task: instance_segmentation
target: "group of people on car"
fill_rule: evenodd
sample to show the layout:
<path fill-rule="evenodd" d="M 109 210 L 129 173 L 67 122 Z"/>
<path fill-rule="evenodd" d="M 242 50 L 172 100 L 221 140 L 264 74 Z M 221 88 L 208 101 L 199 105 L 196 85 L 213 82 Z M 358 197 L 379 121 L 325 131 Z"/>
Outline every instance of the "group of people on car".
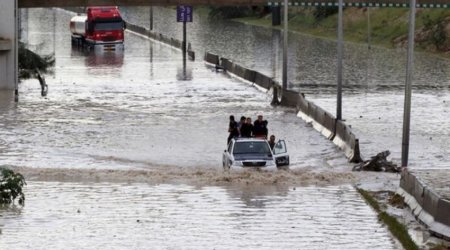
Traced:
<path fill-rule="evenodd" d="M 235 117 L 232 115 L 230 115 L 229 128 L 228 127 L 229 136 L 227 140 L 227 145 L 231 140 L 232 138 L 241 137 L 251 137 L 262 138 L 267 139 L 268 134 L 268 130 L 267 126 L 269 121 L 263 119 L 263 115 L 258 115 L 256 120 L 252 124 L 252 119 L 249 117 L 241 116 L 239 123 L 235 121 Z M 269 144 L 272 149 L 275 144 L 275 135 L 270 136 Z"/>

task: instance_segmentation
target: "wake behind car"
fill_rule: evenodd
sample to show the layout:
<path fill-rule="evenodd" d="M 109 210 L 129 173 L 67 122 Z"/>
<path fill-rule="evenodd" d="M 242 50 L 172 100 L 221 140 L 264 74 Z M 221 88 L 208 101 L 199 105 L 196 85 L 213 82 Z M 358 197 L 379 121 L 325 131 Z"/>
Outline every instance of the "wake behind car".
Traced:
<path fill-rule="evenodd" d="M 228 148 L 224 151 L 222 160 L 224 169 L 227 170 L 231 168 L 272 168 L 289 165 L 289 158 L 284 140 L 278 141 L 274 148 L 274 150 L 272 151 L 267 140 L 259 138 L 235 138 L 230 141 Z"/>

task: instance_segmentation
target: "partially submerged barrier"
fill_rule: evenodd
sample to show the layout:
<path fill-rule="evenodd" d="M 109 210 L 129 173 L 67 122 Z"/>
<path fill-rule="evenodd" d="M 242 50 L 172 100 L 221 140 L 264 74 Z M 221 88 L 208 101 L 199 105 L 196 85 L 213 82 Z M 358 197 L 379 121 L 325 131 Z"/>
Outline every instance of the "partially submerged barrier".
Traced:
<path fill-rule="evenodd" d="M 404 201 L 408 204 L 415 216 L 423 223 L 427 225 L 430 231 L 439 236 L 450 239 L 450 200 L 446 199 L 435 192 L 423 182 L 420 179 L 414 172 L 407 171 L 403 171 L 401 176 L 400 187 L 397 193 L 404 197 Z"/>
<path fill-rule="evenodd" d="M 272 89 L 273 97 L 272 103 L 290 107 L 295 107 L 299 113 L 299 116 L 307 122 L 311 122 L 314 128 L 334 143 L 345 152 L 346 157 L 352 162 L 358 162 L 362 161 L 360 154 L 359 141 L 352 132 L 350 127 L 341 121 L 337 121 L 335 117 L 328 112 L 306 99 L 303 94 L 292 90 L 283 90 L 280 84 L 273 79 L 261 73 L 237 64 L 226 58 L 207 52 L 204 58 L 205 62 L 215 65 L 216 68 L 220 68 L 239 77 L 255 84 L 267 90 Z"/>
<path fill-rule="evenodd" d="M 144 27 L 127 22 L 126 23 L 127 30 L 143 35 L 173 47 L 180 49 L 182 49 L 182 41 L 179 40 L 174 38 L 168 37 L 161 33 L 154 32 L 150 30 L 149 30 Z M 189 42 L 187 45 L 187 52 L 189 59 L 194 60 L 195 60 L 195 52 L 191 50 L 191 45 Z"/>

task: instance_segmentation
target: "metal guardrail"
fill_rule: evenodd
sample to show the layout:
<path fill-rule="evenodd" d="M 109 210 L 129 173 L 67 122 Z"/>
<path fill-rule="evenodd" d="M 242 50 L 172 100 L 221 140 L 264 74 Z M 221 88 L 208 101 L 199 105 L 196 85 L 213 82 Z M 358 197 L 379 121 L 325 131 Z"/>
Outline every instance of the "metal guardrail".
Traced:
<path fill-rule="evenodd" d="M 252 0 L 68 0 L 64 1 L 58 0 L 18 0 L 19 8 L 52 7 L 67 7 L 90 6 L 103 6 L 107 5 L 128 6 L 161 6 L 190 5 L 230 6 L 247 5 L 260 5 L 277 6 L 282 5 L 282 1 Z M 344 0 L 344 6 L 349 7 L 409 7 L 409 0 Z M 289 2 L 289 5 L 294 6 L 338 6 L 338 1 L 322 0 L 294 0 Z M 422 0 L 418 2 L 416 7 L 421 8 L 450 8 L 450 3 L 446 0 Z"/>
<path fill-rule="evenodd" d="M 357 1 L 352 0 L 348 1 L 344 1 L 343 6 L 346 7 L 367 7 L 390 8 L 409 8 L 410 4 L 403 1 L 392 0 L 372 1 Z M 306 0 L 307 1 L 294 1 L 289 3 L 289 6 L 314 7 L 338 7 L 338 2 L 329 1 L 323 0 L 314 0 L 310 1 Z M 422 1 L 422 3 L 417 3 L 416 6 L 418 8 L 450 8 L 450 3 L 446 3 L 445 1 Z M 285 5 L 281 2 L 267 2 L 268 6 L 282 6 Z"/>

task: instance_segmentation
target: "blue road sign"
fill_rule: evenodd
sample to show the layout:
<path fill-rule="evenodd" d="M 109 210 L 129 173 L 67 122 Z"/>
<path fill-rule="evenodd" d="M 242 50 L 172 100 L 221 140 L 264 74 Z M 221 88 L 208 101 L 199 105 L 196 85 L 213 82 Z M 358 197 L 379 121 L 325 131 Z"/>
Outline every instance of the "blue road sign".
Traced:
<path fill-rule="evenodd" d="M 177 22 L 192 22 L 193 9 L 192 6 L 184 5 L 178 5 L 177 8 Z"/>

